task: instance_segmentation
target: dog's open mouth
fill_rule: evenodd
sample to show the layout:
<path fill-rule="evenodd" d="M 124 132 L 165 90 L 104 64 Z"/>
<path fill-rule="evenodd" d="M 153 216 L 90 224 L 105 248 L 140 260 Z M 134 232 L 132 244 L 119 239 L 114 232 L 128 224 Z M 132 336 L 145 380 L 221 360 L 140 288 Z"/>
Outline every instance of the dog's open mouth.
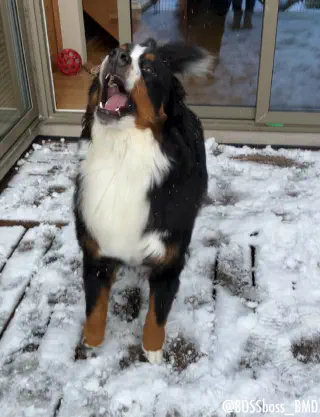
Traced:
<path fill-rule="evenodd" d="M 129 96 L 126 92 L 124 86 L 124 82 L 119 76 L 115 75 L 108 74 L 105 78 L 102 94 L 101 101 L 98 107 L 98 112 L 101 114 L 113 116 L 118 118 L 131 112 L 133 107 L 132 102 Z"/>

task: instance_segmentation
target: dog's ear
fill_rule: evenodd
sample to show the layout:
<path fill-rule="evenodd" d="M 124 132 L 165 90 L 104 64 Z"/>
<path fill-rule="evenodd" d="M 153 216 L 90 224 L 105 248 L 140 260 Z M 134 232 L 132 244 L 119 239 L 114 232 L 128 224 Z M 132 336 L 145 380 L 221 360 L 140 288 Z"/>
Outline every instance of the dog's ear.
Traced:
<path fill-rule="evenodd" d="M 183 86 L 181 82 L 179 81 L 177 77 L 173 76 L 172 81 L 172 86 L 169 99 L 165 107 L 165 113 L 170 117 L 175 117 L 181 114 L 181 103 L 184 101 L 185 97 L 185 91 Z"/>
<path fill-rule="evenodd" d="M 173 73 L 178 74 L 177 73 L 194 75 L 200 77 L 212 75 L 214 59 L 207 50 L 198 47 L 186 45 L 182 43 L 169 43 L 157 48 L 159 55 Z"/>

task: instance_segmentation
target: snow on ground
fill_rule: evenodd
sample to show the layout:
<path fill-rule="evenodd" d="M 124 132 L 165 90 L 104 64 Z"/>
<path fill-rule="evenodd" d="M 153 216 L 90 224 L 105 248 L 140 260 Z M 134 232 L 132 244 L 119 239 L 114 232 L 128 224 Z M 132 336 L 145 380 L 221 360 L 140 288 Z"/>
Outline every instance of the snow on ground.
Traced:
<path fill-rule="evenodd" d="M 70 225 L 60 228 L 44 225 L 29 230 L 23 236 L 14 255 L 4 268 L 0 280 L 0 310 L 8 320 L 8 305 L 18 299 L 25 288 L 25 295 L 0 341 L 0 417 L 168 417 L 198 417 L 231 416 L 222 407 L 224 400 L 264 400 L 266 404 L 282 404 L 286 413 L 294 413 L 294 399 L 319 399 L 320 381 L 320 153 L 311 151 L 238 148 L 217 145 L 213 139 L 206 142 L 209 176 L 209 196 L 197 220 L 186 266 L 181 277 L 181 288 L 173 307 L 167 327 L 166 362 L 159 366 L 137 360 L 147 304 L 148 287 L 143 270 L 122 269 L 112 290 L 106 340 L 103 345 L 86 358 L 78 346 L 84 314 L 84 298 L 81 281 L 81 257 L 75 238 L 71 214 L 72 181 L 79 157 L 77 145 L 49 143 L 36 147 L 19 167 L 19 171 L 0 198 L 0 219 L 48 220 L 71 221 Z M 24 232 L 21 228 L 1 229 L 1 247 L 5 247 L 7 235 L 10 248 Z M 82 158 L 86 148 L 82 143 L 80 151 Z M 249 416 L 245 411 L 232 416 Z M 310 416 L 315 414 L 301 413 L 295 415 Z M 1 255 L 8 253 L 8 249 L 3 249 Z M 261 415 L 257 411 L 249 415 Z M 272 412 L 266 415 L 281 415 Z"/>

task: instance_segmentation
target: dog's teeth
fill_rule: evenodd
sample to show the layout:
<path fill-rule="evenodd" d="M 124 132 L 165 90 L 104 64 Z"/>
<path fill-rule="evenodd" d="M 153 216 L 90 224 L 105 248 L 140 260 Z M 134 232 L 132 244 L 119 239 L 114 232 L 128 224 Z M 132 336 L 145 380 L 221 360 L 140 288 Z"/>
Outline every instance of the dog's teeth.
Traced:
<path fill-rule="evenodd" d="M 99 108 L 103 108 L 103 103 L 101 101 L 99 106 L 101 107 Z"/>
<path fill-rule="evenodd" d="M 111 87 L 115 87 L 116 85 L 116 83 L 114 81 L 114 75 L 110 75 L 109 81 L 108 82 L 108 86 Z"/>

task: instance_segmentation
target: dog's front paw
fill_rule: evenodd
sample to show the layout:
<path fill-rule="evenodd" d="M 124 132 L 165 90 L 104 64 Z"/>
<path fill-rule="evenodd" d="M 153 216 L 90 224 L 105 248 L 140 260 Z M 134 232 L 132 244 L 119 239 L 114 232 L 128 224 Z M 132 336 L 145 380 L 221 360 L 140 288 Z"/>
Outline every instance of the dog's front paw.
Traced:
<path fill-rule="evenodd" d="M 150 364 L 161 364 L 163 361 L 163 351 L 162 349 L 155 351 L 148 351 L 143 348 L 144 354 L 146 358 Z"/>
<path fill-rule="evenodd" d="M 91 344 L 87 342 L 86 338 L 82 337 L 81 343 L 83 346 L 85 348 L 89 350 L 93 350 L 97 348 L 101 345 L 101 343 L 99 344 Z"/>
<path fill-rule="evenodd" d="M 103 343 L 104 339 L 104 329 L 92 329 L 90 326 L 90 322 L 89 324 L 87 320 L 83 328 L 82 337 L 82 342 L 84 346 L 90 349 L 95 348 L 99 346 Z"/>

